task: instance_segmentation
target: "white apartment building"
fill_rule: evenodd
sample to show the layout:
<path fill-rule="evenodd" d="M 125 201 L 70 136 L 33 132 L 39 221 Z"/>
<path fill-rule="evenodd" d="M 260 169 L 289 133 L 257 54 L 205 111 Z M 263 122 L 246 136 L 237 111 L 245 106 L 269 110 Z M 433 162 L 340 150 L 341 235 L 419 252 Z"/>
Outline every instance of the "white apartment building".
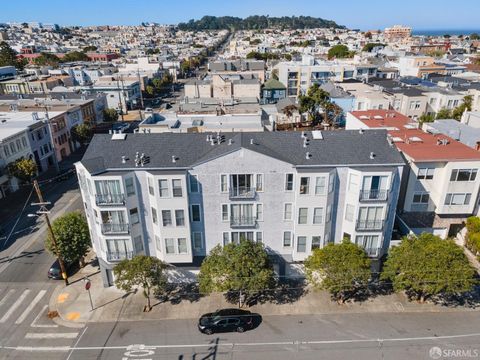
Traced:
<path fill-rule="evenodd" d="M 379 259 L 389 247 L 404 164 L 399 152 L 388 143 L 386 130 L 379 131 L 226 133 L 132 134 L 95 135 L 83 159 L 76 164 L 82 196 L 92 237 L 92 245 L 98 256 L 105 285 L 113 284 L 112 268 L 120 260 L 140 253 L 155 256 L 178 267 L 185 265 L 197 267 L 214 246 L 245 239 L 264 243 L 278 274 L 285 276 L 298 276 L 301 263 L 316 248 L 331 242 L 339 242 L 346 237 L 364 247 L 372 258 Z"/>
<path fill-rule="evenodd" d="M 315 84 L 321 84 L 330 81 L 340 82 L 351 79 L 366 79 L 370 77 L 375 77 L 377 73 L 377 65 L 356 63 L 352 60 L 338 60 L 332 61 L 316 60 L 311 56 L 303 56 L 302 61 L 280 62 L 273 68 L 278 69 L 278 75 L 279 81 L 287 86 L 287 96 L 291 96 L 295 97 L 302 94 L 305 94 L 310 87 Z"/>
<path fill-rule="evenodd" d="M 346 129 L 387 129 L 389 134 L 389 141 L 396 146 L 406 159 L 408 166 L 404 175 L 398 211 L 401 219 L 416 233 L 431 232 L 442 237 L 453 236 L 463 227 L 463 223 L 467 217 L 476 214 L 480 184 L 480 178 L 477 174 L 480 168 L 480 152 L 443 134 L 431 134 L 418 129 L 418 124 L 407 117 L 395 111 L 376 111 L 351 112 L 347 114 L 347 120 Z"/>

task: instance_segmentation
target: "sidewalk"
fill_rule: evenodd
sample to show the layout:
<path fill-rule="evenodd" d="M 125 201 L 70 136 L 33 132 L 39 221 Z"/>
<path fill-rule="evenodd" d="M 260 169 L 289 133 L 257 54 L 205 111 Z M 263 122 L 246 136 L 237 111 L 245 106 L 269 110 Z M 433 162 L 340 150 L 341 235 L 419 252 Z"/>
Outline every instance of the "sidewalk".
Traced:
<path fill-rule="evenodd" d="M 215 294 L 201 297 L 193 296 L 189 299 L 172 299 L 162 302 L 156 299 L 152 299 L 153 310 L 147 313 L 142 312 L 146 300 L 140 291 L 128 295 L 114 287 L 104 288 L 98 268 L 88 265 L 72 278 L 71 286 L 65 287 L 61 284 L 54 293 L 50 302 L 50 311 L 57 310 L 62 325 L 71 326 L 78 326 L 88 322 L 136 321 L 141 320 L 180 319 L 198 319 L 202 314 L 222 308 L 237 306 L 227 302 L 223 294 Z M 468 307 L 447 307 L 429 303 L 421 304 L 414 302 L 409 302 L 403 294 L 394 294 L 374 297 L 362 302 L 341 304 L 331 301 L 328 292 L 309 290 L 296 301 L 277 304 L 270 303 L 258 304 L 247 309 L 263 316 L 277 315 L 335 314 L 340 313 L 386 313 L 479 311 Z M 88 295 L 83 278 L 88 275 L 91 281 L 91 292 L 94 308 L 92 312 Z"/>
<path fill-rule="evenodd" d="M 465 246 L 465 238 L 467 231 L 466 227 L 460 231 L 454 239 L 455 243 L 462 248 L 469 261 L 474 268 L 476 268 L 477 271 L 480 275 L 480 262 L 476 256 Z"/>

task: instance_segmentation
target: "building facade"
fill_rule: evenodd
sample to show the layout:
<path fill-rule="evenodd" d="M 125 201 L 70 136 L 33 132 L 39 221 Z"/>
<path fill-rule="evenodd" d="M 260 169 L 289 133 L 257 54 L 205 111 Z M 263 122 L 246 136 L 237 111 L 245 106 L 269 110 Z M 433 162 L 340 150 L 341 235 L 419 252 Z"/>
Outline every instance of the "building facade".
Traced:
<path fill-rule="evenodd" d="M 388 144 L 385 130 L 361 133 L 357 131 L 331 132 L 282 132 L 210 134 L 129 134 L 95 135 L 82 161 L 76 164 L 81 190 L 92 238 L 92 244 L 99 258 L 105 285 L 113 283 L 112 267 L 120 260 L 140 253 L 154 256 L 174 265 L 198 266 L 203 258 L 216 246 L 245 239 L 264 243 L 278 274 L 288 277 L 298 275 L 300 264 L 314 249 L 347 237 L 364 247 L 372 258 L 377 259 L 388 251 L 404 162 L 397 150 Z"/>

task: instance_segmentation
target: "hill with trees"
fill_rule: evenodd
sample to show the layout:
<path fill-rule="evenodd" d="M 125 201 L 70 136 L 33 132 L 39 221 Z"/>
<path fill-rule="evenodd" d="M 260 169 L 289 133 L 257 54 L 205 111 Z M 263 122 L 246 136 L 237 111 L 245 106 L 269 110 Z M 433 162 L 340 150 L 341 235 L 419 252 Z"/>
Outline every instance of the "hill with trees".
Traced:
<path fill-rule="evenodd" d="M 217 30 L 227 29 L 240 30 L 251 30 L 272 28 L 293 29 L 329 28 L 346 28 L 330 20 L 308 16 L 295 16 L 277 17 L 261 16 L 255 15 L 243 19 L 238 17 L 225 16 L 221 17 L 211 16 L 205 16 L 198 20 L 191 20 L 186 23 L 182 23 L 178 24 L 178 29 L 186 31 Z"/>

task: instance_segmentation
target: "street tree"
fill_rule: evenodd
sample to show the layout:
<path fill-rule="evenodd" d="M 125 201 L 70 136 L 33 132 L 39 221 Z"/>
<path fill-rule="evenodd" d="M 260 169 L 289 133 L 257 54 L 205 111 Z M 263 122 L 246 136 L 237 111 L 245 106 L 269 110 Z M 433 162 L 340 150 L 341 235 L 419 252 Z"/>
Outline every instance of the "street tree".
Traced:
<path fill-rule="evenodd" d="M 50 234 L 47 238 L 45 244 L 46 249 L 52 254 L 63 259 L 66 263 L 72 263 L 76 261 L 80 261 L 81 265 L 84 266 L 84 258 L 86 255 L 91 244 L 90 235 L 87 221 L 84 215 L 77 211 L 75 212 L 68 213 L 58 218 L 52 223 L 52 227 L 59 253 L 58 255 Z"/>
<path fill-rule="evenodd" d="M 454 109 L 453 109 L 452 113 L 452 117 L 457 120 L 460 120 L 462 116 L 465 111 L 472 111 L 473 97 L 472 95 L 465 95 L 463 99 L 461 104 Z"/>
<path fill-rule="evenodd" d="M 57 66 L 61 60 L 54 54 L 44 52 L 42 52 L 38 58 L 34 59 L 34 64 L 41 66 Z"/>
<path fill-rule="evenodd" d="M 451 110 L 446 108 L 443 108 L 439 110 L 436 115 L 436 119 L 450 119 L 452 118 L 452 114 Z"/>
<path fill-rule="evenodd" d="M 117 110 L 113 109 L 104 109 L 103 113 L 105 122 L 113 122 L 117 121 L 119 116 Z"/>
<path fill-rule="evenodd" d="M 73 52 L 66 53 L 64 57 L 61 59 L 63 63 L 64 62 L 70 62 L 85 61 L 89 61 L 89 57 L 84 52 L 78 51 L 71 51 Z"/>
<path fill-rule="evenodd" d="M 470 264 L 462 249 L 451 240 L 443 240 L 439 237 L 432 234 L 424 233 L 419 236 L 404 237 L 399 245 L 392 248 L 386 261 L 380 279 L 391 281 L 396 291 L 406 291 L 409 296 L 423 302 L 430 297 L 441 294 L 449 295 L 467 292 L 472 290 L 476 282 L 475 277 L 475 271 Z"/>
<path fill-rule="evenodd" d="M 3 41 L 1 42 L 0 43 L 0 67 L 7 66 L 14 66 L 18 69 L 21 70 L 23 69 L 25 65 L 25 61 L 21 60 L 17 58 L 17 53 L 11 48 L 7 42 Z"/>
<path fill-rule="evenodd" d="M 142 288 L 143 294 L 147 301 L 147 302 L 143 310 L 148 312 L 152 309 L 151 302 L 151 295 L 161 295 L 165 290 L 167 283 L 165 271 L 167 268 L 167 264 L 155 257 L 139 255 L 129 259 L 125 259 L 118 263 L 113 269 L 115 276 L 115 285 L 119 288 L 127 292 L 130 292 L 138 287 Z"/>
<path fill-rule="evenodd" d="M 239 244 L 231 243 L 224 246 L 217 245 L 204 260 L 201 266 L 199 276 L 199 283 L 200 291 L 206 293 L 231 291 L 239 293 L 238 304 L 241 307 L 251 299 L 256 293 L 269 288 L 274 285 L 274 272 L 266 251 L 262 243 L 258 243 L 246 240 L 242 238 Z"/>
<path fill-rule="evenodd" d="M 71 134 L 73 139 L 83 145 L 84 145 L 91 139 L 92 135 L 92 130 L 90 125 L 86 123 L 82 123 L 73 127 L 71 130 Z"/>
<path fill-rule="evenodd" d="M 27 182 L 31 181 L 31 180 L 37 173 L 37 166 L 34 160 L 25 158 L 21 157 L 23 158 L 18 159 L 11 163 L 9 163 L 7 167 L 10 174 L 15 177 L 22 181 Z"/>
<path fill-rule="evenodd" d="M 371 262 L 364 249 L 344 238 L 343 243 L 337 244 L 330 243 L 320 249 L 315 249 L 312 254 L 306 260 L 304 264 L 308 282 L 316 288 L 329 291 L 333 299 L 341 303 L 351 298 L 354 298 L 357 293 L 365 289 L 371 276 L 370 266 Z"/>

